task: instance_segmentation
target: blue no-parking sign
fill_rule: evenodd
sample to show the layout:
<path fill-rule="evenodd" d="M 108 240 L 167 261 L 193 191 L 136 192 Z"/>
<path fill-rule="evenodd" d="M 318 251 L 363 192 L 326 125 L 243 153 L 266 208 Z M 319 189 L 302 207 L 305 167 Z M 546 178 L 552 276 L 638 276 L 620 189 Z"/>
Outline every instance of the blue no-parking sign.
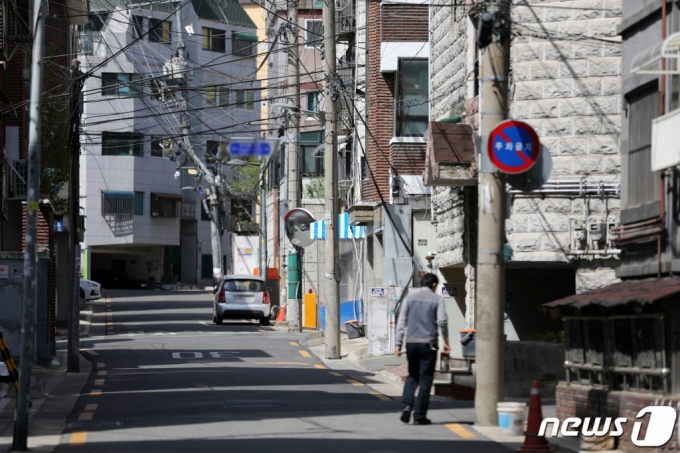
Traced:
<path fill-rule="evenodd" d="M 540 154 L 540 142 L 536 133 L 531 126 L 521 121 L 508 120 L 497 125 L 491 133 L 489 137 L 487 149 L 488 155 L 492 163 L 500 170 L 505 173 L 514 174 L 523 173 L 532 167 L 536 162 Z"/>

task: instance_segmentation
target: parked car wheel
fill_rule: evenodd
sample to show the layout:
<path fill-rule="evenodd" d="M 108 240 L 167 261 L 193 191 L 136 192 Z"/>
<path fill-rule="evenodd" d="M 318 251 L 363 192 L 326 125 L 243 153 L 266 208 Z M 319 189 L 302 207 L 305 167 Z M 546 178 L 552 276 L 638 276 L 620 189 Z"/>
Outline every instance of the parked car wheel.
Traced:
<path fill-rule="evenodd" d="M 215 318 L 215 323 L 218 325 L 222 325 L 223 323 L 223 317 L 219 315 L 216 315 Z"/>
<path fill-rule="evenodd" d="M 270 318 L 268 317 L 262 317 L 264 318 L 260 318 L 260 325 L 263 326 L 269 326 L 270 324 Z"/>

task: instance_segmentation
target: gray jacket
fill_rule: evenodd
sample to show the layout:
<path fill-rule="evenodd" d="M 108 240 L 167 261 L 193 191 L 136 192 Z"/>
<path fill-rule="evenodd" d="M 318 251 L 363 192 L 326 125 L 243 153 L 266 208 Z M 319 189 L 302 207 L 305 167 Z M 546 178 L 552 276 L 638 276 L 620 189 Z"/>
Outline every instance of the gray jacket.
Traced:
<path fill-rule="evenodd" d="M 396 330 L 396 347 L 401 348 L 404 343 L 428 343 L 433 345 L 437 343 L 437 327 L 441 328 L 441 333 L 444 338 L 448 338 L 448 320 L 444 298 L 437 295 L 428 288 L 423 288 L 408 295 L 402 304 Z"/>

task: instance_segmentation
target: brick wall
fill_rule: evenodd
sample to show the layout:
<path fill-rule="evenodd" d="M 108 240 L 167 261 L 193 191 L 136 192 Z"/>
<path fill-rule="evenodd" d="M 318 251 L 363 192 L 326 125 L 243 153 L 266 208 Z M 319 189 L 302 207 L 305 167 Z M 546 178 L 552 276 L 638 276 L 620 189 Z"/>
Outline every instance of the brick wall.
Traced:
<path fill-rule="evenodd" d="M 680 396 L 669 397 L 664 395 L 627 392 L 612 392 L 579 385 L 567 385 L 563 382 L 558 385 L 556 390 L 557 410 L 557 417 L 562 421 L 569 417 L 627 417 L 629 421 L 623 425 L 624 433 L 618 440 L 618 448 L 625 451 L 664 452 L 676 452 L 680 450 L 680 443 L 676 429 L 669 443 L 663 447 L 656 449 L 636 447 L 631 440 L 632 429 L 635 421 L 643 421 L 640 438 L 644 438 L 646 431 L 646 423 L 649 419 L 648 415 L 639 420 L 634 419 L 642 408 L 649 406 L 667 406 L 680 407 Z"/>
<path fill-rule="evenodd" d="M 381 42 L 407 41 L 418 42 L 428 41 L 428 7 L 419 5 L 381 5 L 380 0 L 367 0 L 368 15 L 366 52 L 368 88 L 367 99 L 367 119 L 368 131 L 366 139 L 367 162 L 374 176 L 380 191 L 385 199 L 389 199 L 389 164 L 393 162 L 405 163 L 404 156 L 391 157 L 390 141 L 393 137 L 394 121 L 394 74 L 384 74 L 380 72 Z M 369 175 L 363 182 L 363 197 L 365 201 L 381 201 L 375 186 Z M 402 174 L 417 174 L 422 172 L 424 161 L 424 152 L 420 154 L 422 161 L 418 171 L 407 170 Z M 408 161 L 412 166 L 414 161 L 411 157 Z"/>
<path fill-rule="evenodd" d="M 426 143 L 403 143 L 395 142 L 390 145 L 390 156 L 392 166 L 398 174 L 405 175 L 415 175 L 423 173 L 425 166 Z"/>

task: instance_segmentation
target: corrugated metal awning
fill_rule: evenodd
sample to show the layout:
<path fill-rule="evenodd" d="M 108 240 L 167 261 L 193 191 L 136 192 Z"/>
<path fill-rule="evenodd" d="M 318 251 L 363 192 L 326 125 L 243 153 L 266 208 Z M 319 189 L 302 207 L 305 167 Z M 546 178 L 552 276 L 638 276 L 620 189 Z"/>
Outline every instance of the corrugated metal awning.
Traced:
<path fill-rule="evenodd" d="M 549 308 L 561 306 L 567 306 L 582 307 L 590 305 L 597 305 L 605 307 L 610 307 L 632 303 L 645 304 L 649 304 L 670 296 L 680 293 L 680 278 L 674 277 L 666 277 L 668 278 L 643 280 L 630 280 L 610 285 L 606 287 L 574 295 L 545 304 L 542 306 Z"/>
<path fill-rule="evenodd" d="M 104 199 L 129 199 L 134 200 L 134 191 L 129 191 L 109 190 L 105 190 L 101 192 Z"/>
<path fill-rule="evenodd" d="M 660 63 L 662 59 L 673 59 L 677 60 L 680 56 L 680 32 L 671 35 L 664 40 L 659 42 L 655 45 L 637 54 L 632 60 L 631 71 L 632 74 L 680 74 L 677 61 L 668 62 L 663 70 Z"/>

